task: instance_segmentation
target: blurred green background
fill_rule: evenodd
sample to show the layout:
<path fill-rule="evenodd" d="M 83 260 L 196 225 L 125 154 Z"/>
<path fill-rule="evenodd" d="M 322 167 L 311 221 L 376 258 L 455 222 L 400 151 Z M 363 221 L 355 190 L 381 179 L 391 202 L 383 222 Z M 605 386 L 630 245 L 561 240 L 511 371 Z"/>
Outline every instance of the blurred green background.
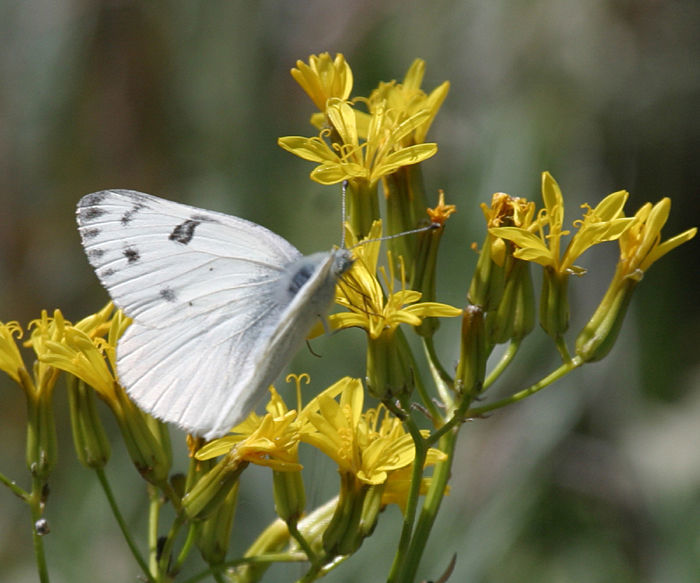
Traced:
<path fill-rule="evenodd" d="M 311 104 L 287 73 L 297 60 L 322 51 L 343 52 L 355 72 L 355 94 L 367 94 L 379 80 L 401 79 L 415 56 L 427 60 L 426 90 L 450 79 L 451 91 L 428 137 L 440 144 L 439 154 L 423 166 L 429 194 L 442 187 L 459 211 L 449 222 L 440 264 L 439 295 L 443 301 L 462 306 L 476 257 L 468 245 L 484 238 L 480 204 L 498 190 L 539 200 L 540 172 L 548 169 L 560 183 L 568 206 L 567 221 L 575 218 L 578 205 L 623 188 L 630 190 L 627 212 L 667 195 L 674 199 L 666 237 L 699 224 L 700 181 L 700 4 L 694 0 L 482 2 L 437 1 L 165 2 L 5 0 L 0 7 L 0 318 L 25 322 L 57 306 L 73 321 L 101 307 L 107 298 L 83 256 L 73 219 L 74 205 L 82 194 L 109 187 L 131 188 L 252 219 L 285 236 L 304 252 L 327 249 L 339 240 L 339 189 L 309 182 L 311 166 L 276 147 L 279 135 L 310 135 Z M 673 252 L 650 270 L 638 291 L 616 348 L 605 361 L 585 367 L 533 399 L 463 428 L 452 484 L 420 571 L 422 578 L 436 580 L 456 553 L 455 582 L 696 582 L 700 569 L 700 395 L 697 240 Z M 94 478 L 73 456 L 64 392 L 60 384 L 55 395 L 61 455 L 46 513 L 53 531 L 45 540 L 53 582 L 133 581 L 137 572 Z M 28 510 L 4 487 L 0 491 L 0 581 L 36 581 Z M 313 372 L 313 394 L 341 375 L 362 375 L 362 334 L 352 332 L 313 344 L 323 359 L 300 353 L 291 370 Z M 399 514 L 392 506 L 359 553 L 326 579 L 335 582 L 384 580 L 396 545 Z M 27 486 L 24 464 L 24 401 L 19 389 L 0 377 L 0 470 Z M 268 472 L 250 471 L 244 475 L 233 549 L 244 550 L 262 522 L 273 518 Z M 108 468 L 127 518 L 143 544 L 146 507 L 142 483 L 126 457 L 113 423 L 104 415 L 115 442 Z M 573 332 L 585 322 L 604 290 L 615 260 L 612 248 L 580 259 L 590 274 L 572 284 Z M 557 364 L 552 346 L 538 329 L 496 392 L 506 394 L 528 385 Z M 307 478 L 311 501 L 319 504 L 338 487 L 333 468 L 310 459 Z M 458 323 L 445 323 L 438 338 L 446 364 L 457 362 Z M 269 572 L 267 581 L 287 581 L 302 570 L 290 567 Z M 173 430 L 178 470 L 185 467 L 181 434 Z"/>

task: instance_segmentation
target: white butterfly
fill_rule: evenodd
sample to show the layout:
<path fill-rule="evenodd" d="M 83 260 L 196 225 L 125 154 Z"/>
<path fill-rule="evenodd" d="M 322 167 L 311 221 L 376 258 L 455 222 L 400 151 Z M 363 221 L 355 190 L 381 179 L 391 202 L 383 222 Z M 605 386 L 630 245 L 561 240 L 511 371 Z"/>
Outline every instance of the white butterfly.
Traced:
<path fill-rule="evenodd" d="M 222 435 L 247 416 L 303 342 L 317 317 L 323 317 L 333 300 L 336 280 L 352 266 L 351 251 L 342 248 L 305 256 L 285 240 L 261 226 L 233 216 L 184 205 L 134 191 L 110 190 L 88 194 L 79 201 L 76 212 L 79 230 L 89 262 L 114 301 L 133 321 L 118 343 L 117 365 L 119 380 L 139 406 L 162 420 L 176 423 L 189 432 L 209 439 Z"/>

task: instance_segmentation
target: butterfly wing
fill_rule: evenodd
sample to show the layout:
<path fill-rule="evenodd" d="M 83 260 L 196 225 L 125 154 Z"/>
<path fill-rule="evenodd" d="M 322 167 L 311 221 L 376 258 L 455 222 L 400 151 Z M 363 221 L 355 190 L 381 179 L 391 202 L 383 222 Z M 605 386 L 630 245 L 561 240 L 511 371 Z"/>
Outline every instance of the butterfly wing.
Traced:
<path fill-rule="evenodd" d="M 256 402 L 286 362 L 277 365 L 274 376 L 260 374 L 257 356 L 266 353 L 281 322 L 290 320 L 284 314 L 289 305 L 280 300 L 279 289 L 289 279 L 289 267 L 303 257 L 291 244 L 263 227 L 229 215 L 202 210 L 133 191 L 113 190 L 89 194 L 78 203 L 77 216 L 79 230 L 89 261 L 118 307 L 135 320 L 119 342 L 117 366 L 120 380 L 140 406 L 163 420 L 174 422 L 193 433 L 213 435 L 230 429 L 221 425 L 223 419 L 240 420 Z M 233 411 L 223 416 L 225 408 Z"/>

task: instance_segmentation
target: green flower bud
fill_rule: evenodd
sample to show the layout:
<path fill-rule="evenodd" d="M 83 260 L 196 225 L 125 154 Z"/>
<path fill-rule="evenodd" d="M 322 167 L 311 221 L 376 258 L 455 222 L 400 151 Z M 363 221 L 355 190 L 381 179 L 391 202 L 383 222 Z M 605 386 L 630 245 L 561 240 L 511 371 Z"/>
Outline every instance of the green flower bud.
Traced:
<path fill-rule="evenodd" d="M 115 413 L 128 452 L 139 473 L 149 482 L 156 485 L 163 484 L 167 479 L 171 466 L 172 456 L 167 426 L 138 409 L 118 385 L 115 389 L 115 400 L 111 407 Z"/>
<path fill-rule="evenodd" d="M 370 394 L 379 399 L 383 400 L 412 390 L 413 384 L 410 350 L 401 329 L 387 330 L 377 338 L 369 337 L 367 345 L 367 386 Z"/>
<path fill-rule="evenodd" d="M 96 408 L 94 390 L 86 385 L 83 381 L 72 375 L 67 375 L 67 388 L 72 432 L 74 445 L 77 457 L 81 464 L 92 469 L 102 468 L 108 461 L 111 453 L 110 444 Z"/>
<path fill-rule="evenodd" d="M 280 518 L 286 522 L 296 522 L 303 513 L 306 503 L 304 486 L 302 473 L 298 471 L 279 471 L 275 470 L 273 473 L 273 489 L 276 512 Z"/>
<path fill-rule="evenodd" d="M 35 375 L 39 379 L 41 384 L 34 393 L 26 392 L 28 412 L 26 458 L 27 467 L 34 477 L 45 481 L 57 463 L 57 439 L 55 427 L 55 421 L 52 400 L 53 389 L 58 371 L 54 370 L 51 374 Z M 23 369 L 19 371 L 20 376 L 27 374 Z"/>
<path fill-rule="evenodd" d="M 477 306 L 467 306 L 464 310 L 462 324 L 460 358 L 457 367 L 455 380 L 456 387 L 459 393 L 470 397 L 477 395 L 483 388 L 488 351 L 483 310 Z"/>
<path fill-rule="evenodd" d="M 512 340 L 520 340 L 533 330 L 535 322 L 535 315 L 534 292 L 529 263 L 525 261 L 510 258 L 511 269 L 506 282 L 503 296 L 497 310 L 488 313 L 486 321 L 489 341 L 492 346 Z"/>
<path fill-rule="evenodd" d="M 248 466 L 248 462 L 242 461 L 230 455 L 226 455 L 209 471 L 200 478 L 194 486 L 185 496 L 182 501 L 183 509 L 190 519 L 205 519 L 226 500 L 231 490 L 237 487 L 238 479 L 243 470 Z"/>
<path fill-rule="evenodd" d="M 386 217 L 387 231 L 392 234 L 406 232 L 417 228 L 425 215 L 426 203 L 422 172 L 420 163 L 401 167 L 391 174 L 383 176 L 382 182 L 386 200 Z M 412 237 L 397 237 L 387 241 L 388 248 L 396 258 L 403 256 L 405 264 L 409 271 L 407 275 L 409 280 L 413 279 L 413 267 L 416 262 L 416 240 Z"/>
<path fill-rule="evenodd" d="M 498 265 L 493 257 L 494 245 L 503 245 L 503 240 L 487 235 L 478 259 L 476 268 L 473 275 L 468 294 L 468 299 L 471 304 L 478 306 L 487 311 L 495 309 L 499 304 L 504 291 L 505 283 L 505 263 Z"/>
<path fill-rule="evenodd" d="M 639 280 L 628 277 L 621 278 L 616 276 L 607 291 L 604 297 L 591 318 L 576 339 L 576 354 L 587 362 L 597 361 L 606 356 L 613 347 L 623 323 L 633 293 Z"/>
<path fill-rule="evenodd" d="M 543 271 L 543 280 L 540 301 L 540 325 L 548 335 L 557 340 L 565 333 L 569 325 L 568 282 L 569 278 L 568 274 L 562 274 L 546 266 Z"/>
<path fill-rule="evenodd" d="M 228 549 L 237 503 L 239 483 L 237 480 L 230 489 L 219 506 L 217 512 L 210 515 L 203 521 L 198 532 L 197 545 L 204 560 L 211 565 L 218 565 L 225 560 Z"/>

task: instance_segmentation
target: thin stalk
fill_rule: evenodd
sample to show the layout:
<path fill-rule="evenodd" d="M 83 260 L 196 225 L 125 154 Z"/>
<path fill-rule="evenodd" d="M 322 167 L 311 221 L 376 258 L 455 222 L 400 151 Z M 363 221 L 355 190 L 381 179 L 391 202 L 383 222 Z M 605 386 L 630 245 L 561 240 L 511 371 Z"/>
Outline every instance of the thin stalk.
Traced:
<path fill-rule="evenodd" d="M 522 341 L 518 340 L 516 341 L 511 341 L 508 347 L 495 367 L 488 375 L 485 380 L 483 389 L 485 390 L 490 386 L 491 386 L 510 364 L 517 353 Z"/>
<path fill-rule="evenodd" d="M 182 566 L 192 547 L 196 540 L 197 524 L 190 524 L 185 542 L 176 559 L 170 571 L 174 574 L 178 573 L 182 567 Z"/>
<path fill-rule="evenodd" d="M 423 346 L 438 393 L 445 406 L 449 407 L 453 405 L 454 396 L 451 391 L 454 386 L 454 379 L 445 371 L 440 362 L 434 347 L 434 343 L 432 337 L 423 339 Z M 426 406 L 435 419 L 443 419 L 434 402 L 426 396 L 424 400 Z"/>
<path fill-rule="evenodd" d="M 13 493 L 24 501 L 27 502 L 30 496 L 30 494 L 24 490 L 24 489 L 17 485 L 15 481 L 8 478 L 4 474 L 0 473 L 0 482 L 7 486 Z"/>
<path fill-rule="evenodd" d="M 464 414 L 468 417 L 477 417 L 493 410 L 501 408 L 524 399 L 537 392 L 556 381 L 583 364 L 583 360 L 579 357 L 575 357 L 569 361 L 564 363 L 557 369 L 533 385 L 508 397 L 487 405 L 470 409 Z"/>
<path fill-rule="evenodd" d="M 291 520 L 286 523 L 290 534 L 296 541 L 307 556 L 311 564 L 315 566 L 319 563 L 319 558 L 313 550 L 308 542 L 303 535 L 298 529 L 297 524 L 295 520 Z"/>
<path fill-rule="evenodd" d="M 129 531 L 125 521 L 119 509 L 112 490 L 110 486 L 103 468 L 96 468 L 95 471 L 97 475 L 98 479 L 107 499 L 113 514 L 117 522 L 127 544 L 134 558 L 139 565 L 146 579 L 151 583 L 155 581 L 149 569 L 148 565 L 139 551 Z"/>

